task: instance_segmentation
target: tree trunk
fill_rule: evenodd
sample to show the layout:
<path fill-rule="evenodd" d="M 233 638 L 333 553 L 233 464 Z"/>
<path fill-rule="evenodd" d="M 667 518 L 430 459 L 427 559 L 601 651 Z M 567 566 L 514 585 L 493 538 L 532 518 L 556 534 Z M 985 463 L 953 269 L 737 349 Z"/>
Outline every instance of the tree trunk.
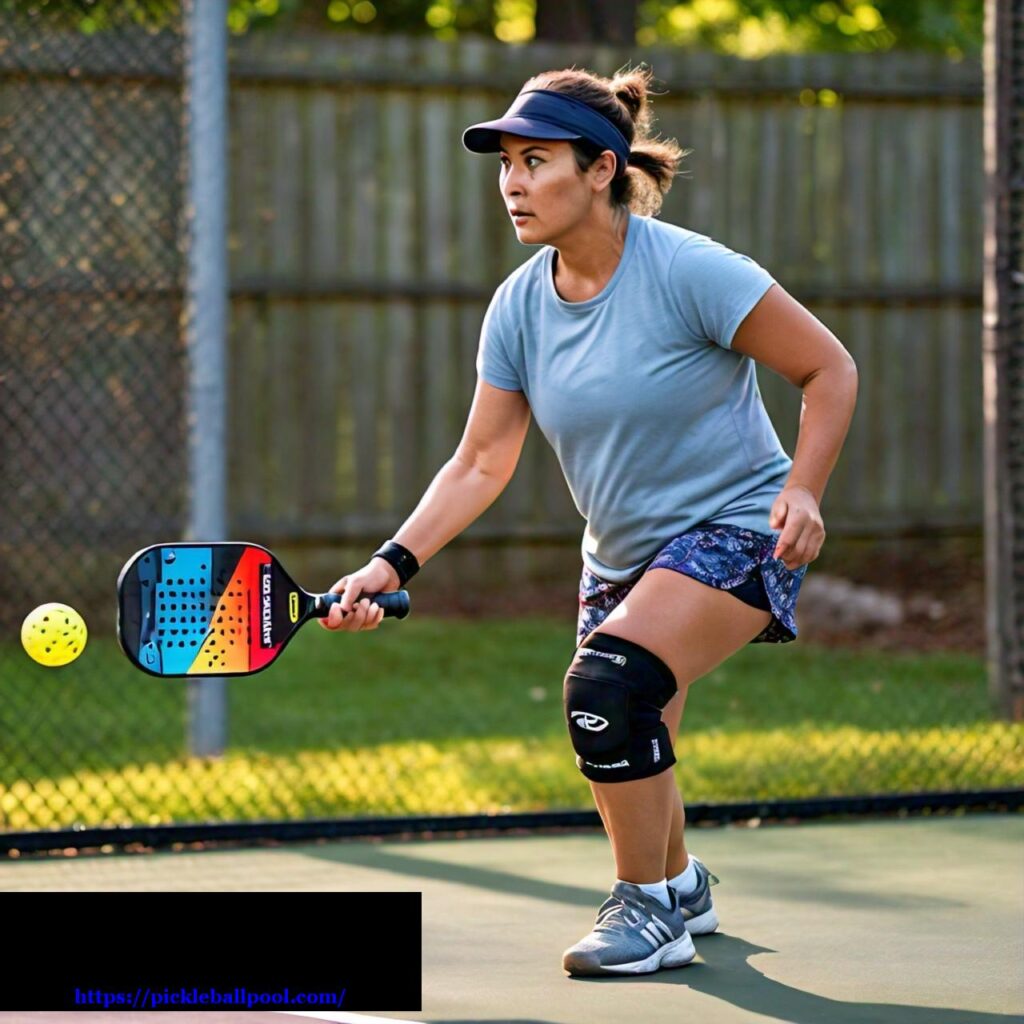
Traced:
<path fill-rule="evenodd" d="M 635 45 L 635 31 L 638 0 L 537 0 L 536 23 L 536 40 L 552 42 L 587 42 L 628 45 Z"/>

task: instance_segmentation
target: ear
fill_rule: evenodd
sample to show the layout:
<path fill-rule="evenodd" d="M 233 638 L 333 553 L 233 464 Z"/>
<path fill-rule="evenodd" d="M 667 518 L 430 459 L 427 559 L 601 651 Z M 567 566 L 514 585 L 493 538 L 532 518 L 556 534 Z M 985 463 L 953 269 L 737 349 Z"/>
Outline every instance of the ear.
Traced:
<path fill-rule="evenodd" d="M 617 167 L 616 155 L 610 150 L 605 150 L 596 159 L 589 169 L 589 172 L 592 176 L 592 186 L 595 192 L 603 191 L 610 183 L 614 177 Z"/>

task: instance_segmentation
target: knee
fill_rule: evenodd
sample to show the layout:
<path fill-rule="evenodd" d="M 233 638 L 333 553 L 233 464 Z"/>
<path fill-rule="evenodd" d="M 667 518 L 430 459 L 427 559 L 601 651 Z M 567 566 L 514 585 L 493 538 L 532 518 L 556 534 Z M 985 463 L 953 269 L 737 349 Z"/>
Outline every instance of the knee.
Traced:
<path fill-rule="evenodd" d="M 674 675 L 661 659 L 639 644 L 604 632 L 591 633 L 577 652 L 564 680 L 564 706 L 566 721 L 581 773 L 590 780 L 601 782 L 630 781 L 659 774 L 675 763 L 671 737 L 661 718 L 661 711 L 677 692 Z"/>

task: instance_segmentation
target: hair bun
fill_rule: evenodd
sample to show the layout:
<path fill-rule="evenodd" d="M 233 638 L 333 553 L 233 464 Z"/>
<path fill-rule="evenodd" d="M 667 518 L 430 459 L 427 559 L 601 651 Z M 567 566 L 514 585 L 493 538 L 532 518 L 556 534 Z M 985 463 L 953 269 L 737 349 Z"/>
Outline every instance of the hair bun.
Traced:
<path fill-rule="evenodd" d="M 646 98 L 646 90 L 642 82 L 628 81 L 620 84 L 613 83 L 614 92 L 616 96 L 626 107 L 635 122 L 644 105 Z"/>
<path fill-rule="evenodd" d="M 616 126 L 630 145 L 627 163 L 630 172 L 612 181 L 610 200 L 612 206 L 623 206 L 641 216 L 656 216 L 661 208 L 663 196 L 667 193 L 683 159 L 690 151 L 681 149 L 675 140 L 661 140 L 650 135 L 653 118 L 653 109 L 650 97 L 663 94 L 651 89 L 653 70 L 642 62 L 637 68 L 622 67 L 610 78 L 573 67 L 542 72 L 529 79 L 521 89 L 544 88 L 562 93 L 590 106 Z M 581 138 L 570 141 L 578 170 L 585 173 L 604 148 Z"/>
<path fill-rule="evenodd" d="M 631 70 L 622 70 L 615 74 L 609 84 L 609 89 L 625 107 L 640 133 L 644 135 L 649 127 L 650 114 L 647 100 L 652 74 L 650 67 L 642 67 Z"/>

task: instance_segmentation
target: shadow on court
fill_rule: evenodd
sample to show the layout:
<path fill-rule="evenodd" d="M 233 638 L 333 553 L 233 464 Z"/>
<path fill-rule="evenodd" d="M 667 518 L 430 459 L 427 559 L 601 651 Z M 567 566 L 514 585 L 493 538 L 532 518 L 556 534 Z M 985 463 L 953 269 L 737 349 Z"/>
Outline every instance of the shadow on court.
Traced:
<path fill-rule="evenodd" d="M 897 1005 L 867 1001 L 845 1002 L 810 993 L 768 978 L 748 961 L 755 954 L 779 952 L 728 934 L 715 934 L 694 939 L 702 962 L 683 970 L 664 972 L 653 976 L 663 983 L 682 986 L 766 1018 L 797 1024 L 871 1024 L 878 1021 L 887 1024 L 994 1024 L 1020 1020 L 1019 1015 L 930 1006 Z M 575 979 L 582 983 L 609 984 L 609 979 Z M 642 983 L 642 979 L 626 979 L 627 984 Z"/>
<path fill-rule="evenodd" d="M 569 979 L 561 969 L 561 952 L 588 932 L 616 874 L 604 833 L 413 841 L 307 843 L 259 849 L 42 859 L 0 863 L 0 890 L 82 889 L 107 890 L 419 891 L 423 901 L 423 1009 L 419 1013 L 374 1011 L 392 1020 L 533 1024 L 612 1024 L 640 1018 L 647 1024 L 700 1020 L 702 1024 L 744 1024 L 765 1021 L 817 1024 L 991 1024 L 1017 1020 L 1024 1007 L 1024 880 L 1019 853 L 1024 846 L 1024 815 L 973 815 L 750 828 L 690 828 L 687 844 L 722 880 L 713 892 L 722 924 L 719 934 L 696 937 L 698 959 L 686 967 L 638 977 Z M 393 956 L 402 949 L 399 931 Z"/>
<path fill-rule="evenodd" d="M 545 1021 L 615 1021 L 642 1014 L 645 1021 L 674 1020 L 683 1009 L 699 1012 L 702 1023 L 771 1019 L 799 1024 L 991 1024 L 1016 1020 L 1024 1005 L 1024 947 L 1018 921 L 1024 911 L 1024 878 L 1020 870 L 1024 818 L 981 816 L 807 824 L 795 827 L 704 829 L 689 832 L 688 845 L 724 880 L 714 891 L 722 922 L 721 933 L 695 938 L 699 958 L 688 967 L 634 978 L 567 978 L 560 969 L 560 952 L 587 931 L 615 873 L 604 835 L 307 847 L 305 855 L 419 884 L 424 892 L 425 952 L 424 1019 L 436 1023 L 501 1020 L 489 1014 L 429 1014 L 432 990 L 440 1003 L 454 1001 L 431 973 L 431 963 L 456 970 L 454 949 L 461 952 L 464 970 L 494 996 L 500 990 L 482 959 L 497 932 L 503 968 L 528 967 L 523 989 L 543 987 L 547 997 Z M 451 896 L 445 911 L 432 915 L 430 893 L 438 886 Z M 525 1010 L 535 1001 L 524 992 Z"/>

